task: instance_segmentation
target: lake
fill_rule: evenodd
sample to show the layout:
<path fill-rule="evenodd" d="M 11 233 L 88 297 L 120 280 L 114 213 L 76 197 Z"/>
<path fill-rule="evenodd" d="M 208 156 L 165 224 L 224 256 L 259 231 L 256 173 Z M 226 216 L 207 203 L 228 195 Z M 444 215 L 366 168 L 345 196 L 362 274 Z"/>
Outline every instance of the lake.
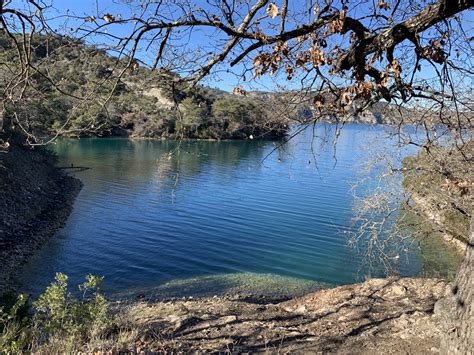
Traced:
<path fill-rule="evenodd" d="M 37 294 L 49 284 L 57 271 L 67 274 L 72 284 L 79 284 L 88 273 L 104 276 L 106 293 L 112 296 L 134 294 L 141 292 L 159 297 L 193 296 L 240 292 L 264 294 L 275 292 L 289 296 L 302 294 L 319 288 L 356 282 L 371 276 L 383 276 L 382 268 L 367 269 L 362 262 L 362 257 L 346 245 L 347 236 L 355 230 L 352 222 L 354 202 L 352 186 L 362 178 L 361 169 L 366 165 L 369 154 L 364 145 L 392 154 L 398 152 L 393 139 L 387 138 L 387 129 L 381 126 L 349 125 L 342 130 L 335 151 L 332 143 L 334 126 L 320 125 L 314 128 L 322 138 L 313 138 L 313 128 L 309 129 L 280 147 L 278 142 L 262 141 L 186 141 L 182 142 L 145 140 L 105 139 L 60 140 L 52 147 L 58 155 L 60 166 L 84 166 L 91 169 L 75 173 L 84 183 L 67 224 L 36 253 L 21 273 L 18 282 L 22 291 Z M 419 275 L 426 272 L 424 255 L 413 244 L 401 260 L 399 270 L 402 275 Z M 431 260 L 443 257 L 443 246 L 430 245 Z M 445 266 L 441 265 L 438 270 L 434 267 L 432 271 L 442 273 Z"/>

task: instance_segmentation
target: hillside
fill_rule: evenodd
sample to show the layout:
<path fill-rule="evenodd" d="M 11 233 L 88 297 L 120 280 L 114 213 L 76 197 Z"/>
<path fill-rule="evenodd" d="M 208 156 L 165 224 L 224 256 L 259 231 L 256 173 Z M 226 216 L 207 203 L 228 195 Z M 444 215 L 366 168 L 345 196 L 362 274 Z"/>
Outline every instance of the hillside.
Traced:
<path fill-rule="evenodd" d="M 471 167 L 466 161 L 473 161 L 474 141 L 468 140 L 462 150 L 456 146 L 451 146 L 432 148 L 429 152 L 422 150 L 415 156 L 405 158 L 403 162 L 404 177 L 403 186 L 410 194 L 411 198 L 409 202 L 410 207 L 435 229 L 443 233 L 447 239 L 459 240 L 463 246 L 468 243 L 469 228 L 473 209 L 473 201 L 471 191 L 473 184 L 473 177 Z M 419 228 L 423 227 L 420 222 Z"/>
<path fill-rule="evenodd" d="M 3 293 L 10 290 L 12 278 L 17 274 L 18 270 L 27 259 L 58 229 L 64 225 L 72 209 L 74 201 L 82 186 L 79 180 L 67 174 L 59 168 L 55 167 L 56 157 L 43 147 L 33 149 L 14 143 L 7 148 L 0 146 L 0 211 L 0 325 L 1 323 L 1 297 Z M 0 132 L 0 141 L 7 139 Z"/>
<path fill-rule="evenodd" d="M 119 60 L 105 51 L 71 38 L 35 36 L 32 40 L 31 62 L 38 71 L 32 70 L 22 100 L 14 102 L 7 99 L 13 97 L 19 97 L 23 86 L 23 82 L 15 82 L 15 75 L 20 67 L 16 48 L 10 39 L 0 34 L 0 89 L 5 99 L 6 109 L 3 119 L 4 126 L 12 126 L 34 140 L 56 135 L 67 136 L 129 136 L 134 137 L 224 139 L 271 138 L 280 137 L 285 134 L 286 126 L 281 119 L 271 115 L 256 100 L 200 86 L 192 88 L 178 81 L 176 74 L 162 70 L 153 71 L 141 66 L 137 62 L 129 63 L 125 59 Z"/>

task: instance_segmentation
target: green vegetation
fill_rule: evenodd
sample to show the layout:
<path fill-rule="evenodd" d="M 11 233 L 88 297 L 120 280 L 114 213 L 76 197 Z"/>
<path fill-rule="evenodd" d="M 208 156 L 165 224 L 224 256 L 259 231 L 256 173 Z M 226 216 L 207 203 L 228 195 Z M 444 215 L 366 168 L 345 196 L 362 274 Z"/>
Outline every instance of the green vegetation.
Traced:
<path fill-rule="evenodd" d="M 54 281 L 36 301 L 32 302 L 33 315 L 30 311 L 30 306 L 27 295 L 20 295 L 15 299 L 4 297 L 4 306 L 0 308 L 0 352 L 8 354 L 25 352 L 56 353 L 70 352 L 75 350 L 84 343 L 100 337 L 110 324 L 109 305 L 100 292 L 100 286 L 102 278 L 88 274 L 84 283 L 78 287 L 82 294 L 82 299 L 78 300 L 68 292 L 68 279 L 66 275 L 57 273 Z"/>
<path fill-rule="evenodd" d="M 76 39 L 36 35 L 32 39 L 31 61 L 37 71 L 32 70 L 27 84 L 12 85 L 20 65 L 16 49 L 11 40 L 1 33 L 0 42 L 0 89 L 12 97 L 22 96 L 21 100 L 15 101 L 5 100 L 4 128 L 12 129 L 27 135 L 33 140 L 54 135 L 73 136 L 114 136 L 118 135 L 140 137 L 168 138 L 235 139 L 282 137 L 286 131 L 286 125 L 255 100 L 244 96 L 238 96 L 200 86 L 192 88 L 180 81 L 177 75 L 165 70 L 152 71 L 124 58 L 119 60 L 103 51 Z"/>

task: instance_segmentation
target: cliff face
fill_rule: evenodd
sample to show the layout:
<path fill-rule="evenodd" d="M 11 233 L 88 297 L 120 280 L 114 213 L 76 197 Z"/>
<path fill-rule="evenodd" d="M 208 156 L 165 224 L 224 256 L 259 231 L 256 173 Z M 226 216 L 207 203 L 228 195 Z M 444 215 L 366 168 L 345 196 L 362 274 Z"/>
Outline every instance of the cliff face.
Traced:
<path fill-rule="evenodd" d="M 0 295 L 6 291 L 12 276 L 34 251 L 40 247 L 41 243 L 64 224 L 72 208 L 73 202 L 81 187 L 80 181 L 66 174 L 54 166 L 54 157 L 44 151 L 13 145 L 9 147 L 3 146 L 0 151 L 0 291 Z"/>

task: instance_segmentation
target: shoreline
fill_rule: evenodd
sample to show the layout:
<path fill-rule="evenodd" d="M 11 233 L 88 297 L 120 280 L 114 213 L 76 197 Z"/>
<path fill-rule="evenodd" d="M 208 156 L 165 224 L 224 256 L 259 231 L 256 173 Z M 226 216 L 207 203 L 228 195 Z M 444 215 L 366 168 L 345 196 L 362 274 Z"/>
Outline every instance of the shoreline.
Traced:
<path fill-rule="evenodd" d="M 2 223 L 0 227 L 0 295 L 14 291 L 14 282 L 15 275 L 27 261 L 32 254 L 42 246 L 44 242 L 65 224 L 72 210 L 74 202 L 82 187 L 82 182 L 54 165 L 55 161 L 54 157 L 47 152 L 18 146 L 14 146 L 7 152 L 0 152 L 0 185 L 7 187 L 0 190 L 0 207 L 0 219 Z"/>
<path fill-rule="evenodd" d="M 399 353 L 439 352 L 441 333 L 439 319 L 434 313 L 435 304 L 444 294 L 449 284 L 445 280 L 416 278 L 370 279 L 365 282 L 326 289 L 280 302 L 245 299 L 233 296 L 210 297 L 157 301 L 143 299 L 131 302 L 118 301 L 112 304 L 117 334 L 111 334 L 92 346 L 86 344 L 82 351 L 96 351 L 160 353 L 165 352 L 234 352 L 238 353 L 255 352 L 284 352 Z"/>
<path fill-rule="evenodd" d="M 118 352 L 274 352 L 413 353 L 436 352 L 440 349 L 441 330 L 439 318 L 434 311 L 436 302 L 444 296 L 449 285 L 445 280 L 425 278 L 390 278 L 372 279 L 365 282 L 328 288 L 298 296 L 283 298 L 234 293 L 221 296 L 191 297 L 157 300 L 141 295 L 134 300 L 119 299 L 111 302 L 115 330 L 102 339 L 84 345 L 83 352 L 107 351 Z M 35 251 L 60 228 L 64 225 L 72 210 L 74 202 L 82 186 L 82 182 L 54 165 L 54 160 L 47 152 L 13 146 L 9 153 L 0 153 L 0 185 L 9 187 L 0 191 L 0 219 L 4 222 L 0 227 L 0 295 L 6 291 L 13 291 L 14 275 Z"/>
<path fill-rule="evenodd" d="M 444 243 L 448 245 L 453 247 L 459 254 L 464 255 L 468 244 L 461 240 L 450 231 L 446 229 L 442 221 L 442 218 L 440 214 L 434 210 L 429 208 L 429 204 L 423 197 L 416 193 L 412 191 L 411 198 L 415 205 L 415 209 L 417 209 L 432 223 L 434 227 L 438 228 L 439 232 L 441 233 L 441 237 Z"/>
<path fill-rule="evenodd" d="M 269 142 L 283 140 L 289 136 L 291 136 L 291 131 L 288 131 L 284 134 L 280 135 L 256 136 L 252 138 L 247 137 L 245 138 L 225 138 L 221 139 L 217 138 L 213 138 L 167 137 L 155 136 L 157 137 L 141 136 L 136 136 L 132 134 L 125 134 L 95 135 L 91 135 L 77 136 L 73 135 L 69 136 L 65 135 L 58 136 L 59 139 L 71 139 L 75 140 L 88 139 L 124 139 L 140 141 L 142 140 L 147 141 L 165 141 L 178 142 L 183 141 L 187 142 L 192 141 L 201 142 L 243 142 L 248 141 L 265 142 Z M 354 125 L 390 127 L 396 127 L 394 124 L 385 122 L 380 123 L 374 122 L 352 121 L 340 122 L 321 120 L 317 124 L 341 127 L 344 122 L 344 126 Z M 296 126 L 314 125 L 310 122 L 302 123 Z"/>

